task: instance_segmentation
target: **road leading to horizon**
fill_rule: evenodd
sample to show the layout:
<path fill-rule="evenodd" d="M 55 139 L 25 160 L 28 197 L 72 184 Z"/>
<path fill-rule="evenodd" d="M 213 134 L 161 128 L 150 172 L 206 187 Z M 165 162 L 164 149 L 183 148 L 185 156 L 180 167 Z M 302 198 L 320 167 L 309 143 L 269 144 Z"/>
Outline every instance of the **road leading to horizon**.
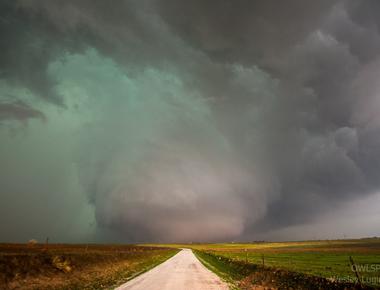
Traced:
<path fill-rule="evenodd" d="M 195 256 L 191 250 L 187 249 L 183 249 L 176 255 L 149 271 L 131 280 L 115 289 L 116 290 L 180 290 L 212 290 L 221 289 L 226 290 L 230 288 L 215 274 L 206 268 Z"/>

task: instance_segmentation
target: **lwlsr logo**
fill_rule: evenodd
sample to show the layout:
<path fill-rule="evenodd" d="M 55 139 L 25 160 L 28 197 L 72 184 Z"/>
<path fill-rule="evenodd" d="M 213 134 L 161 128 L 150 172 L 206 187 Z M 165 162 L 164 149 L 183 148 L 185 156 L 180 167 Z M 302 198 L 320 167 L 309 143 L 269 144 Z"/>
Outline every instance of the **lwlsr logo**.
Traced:
<path fill-rule="evenodd" d="M 354 264 L 352 265 L 351 266 L 351 270 L 354 272 L 379 272 L 380 270 L 380 264 Z"/>

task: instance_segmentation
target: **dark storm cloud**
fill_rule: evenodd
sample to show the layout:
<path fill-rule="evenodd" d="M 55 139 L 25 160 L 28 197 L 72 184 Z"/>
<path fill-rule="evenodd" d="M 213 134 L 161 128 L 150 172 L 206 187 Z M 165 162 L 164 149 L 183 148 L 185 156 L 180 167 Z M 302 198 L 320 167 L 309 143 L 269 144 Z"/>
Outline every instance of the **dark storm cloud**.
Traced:
<path fill-rule="evenodd" d="M 352 201 L 365 199 L 380 189 L 380 105 L 377 78 L 380 72 L 380 46 L 378 1 L 306 1 L 302 0 L 280 1 L 181 1 L 167 0 L 145 1 L 74 1 L 22 0 L 2 1 L 0 9 L 0 96 L 14 96 L 0 102 L 0 120 L 47 119 L 24 129 L 33 146 L 49 146 L 50 157 L 61 156 L 53 168 L 62 181 L 57 183 L 55 201 L 68 194 L 70 202 L 60 211 L 66 212 L 86 197 L 91 204 L 98 227 L 95 232 L 104 237 L 107 230 L 115 232 L 115 239 L 121 239 L 120 234 L 130 241 L 153 240 L 205 240 L 251 238 L 257 234 L 286 229 L 290 226 L 308 224 L 334 209 Z M 4 156 L 11 151 L 13 139 L 3 127 L 1 133 L 7 142 L 0 150 Z M 54 131 L 62 145 L 54 147 L 45 142 Z M 19 193 L 21 189 L 7 180 L 7 192 Z M 83 217 L 83 226 L 88 230 L 93 222 L 90 214 Z M 41 175 L 49 174 L 48 164 L 38 166 Z M 14 148 L 14 156 L 19 156 L 25 148 Z M 37 192 L 42 185 L 33 182 L 32 192 Z M 17 180 L 17 170 L 6 173 Z M 55 191 L 51 183 L 42 192 Z M 39 126 L 50 126 L 47 133 Z M 47 225 L 41 224 L 41 233 Z"/>
<path fill-rule="evenodd" d="M 45 120 L 45 117 L 43 113 L 31 107 L 27 104 L 21 101 L 14 101 L 12 102 L 8 102 L 0 103 L 0 121 L 5 120 L 11 120 L 13 119 L 18 120 L 24 122 L 28 120 L 28 119 L 35 118 L 43 120 Z"/>
<path fill-rule="evenodd" d="M 358 102 L 366 102 L 372 97 L 362 93 L 353 92 L 352 84 L 365 63 L 375 61 L 379 52 L 379 40 L 376 1 L 364 1 L 359 3 L 354 1 L 288 1 L 284 2 L 272 1 L 259 2 L 253 1 L 193 1 L 184 3 L 176 1 L 162 1 L 161 10 L 166 21 L 191 45 L 204 52 L 217 62 L 238 62 L 245 66 L 255 64 L 266 70 L 283 84 L 276 106 L 270 107 L 266 115 L 260 120 L 259 133 L 251 127 L 241 131 L 242 135 L 255 134 L 261 138 L 260 147 L 267 148 L 263 162 L 271 164 L 271 172 L 280 183 L 280 197 L 269 204 L 267 214 L 257 226 L 270 230 L 274 227 L 309 221 L 316 215 L 322 214 L 326 208 L 333 207 L 342 200 L 356 198 L 379 189 L 378 176 L 375 168 L 369 162 L 364 164 L 369 148 L 376 148 L 374 143 L 361 135 L 367 127 L 354 123 L 353 116 L 358 110 Z M 241 106 L 247 106 L 253 100 L 239 99 L 239 93 L 230 95 L 231 103 L 241 102 Z M 251 147 L 246 151 L 241 150 L 249 157 L 256 150 Z M 244 137 L 235 135 L 241 145 Z M 374 164 L 378 164 L 377 158 L 372 158 Z M 235 129 L 243 127 L 241 122 Z M 370 156 L 378 156 L 373 151 Z M 375 132 L 372 138 L 378 139 Z"/>
<path fill-rule="evenodd" d="M 226 0 L 220 1 L 180 1 L 164 0 L 159 2 L 159 10 L 164 19 L 174 31 L 178 32 L 188 43 L 205 52 L 211 57 L 221 61 L 240 62 L 248 64 L 256 64 L 260 62 L 270 61 L 269 56 L 273 57 L 282 53 L 284 49 L 289 49 L 317 27 L 328 11 L 337 1 L 302 1 L 298 0 L 284 1 L 252 1 L 246 0 L 230 1 Z"/>
<path fill-rule="evenodd" d="M 52 81 L 46 75 L 46 70 L 49 60 L 53 57 L 57 56 L 57 49 L 63 42 L 61 37 L 56 35 L 56 31 L 50 29 L 50 23 L 44 20 L 44 16 L 20 9 L 15 1 L 2 1 L 0 4 L 0 33 L 1 37 L 0 48 L 0 78 L 8 81 L 15 86 L 19 85 L 24 86 L 41 96 L 43 98 L 50 101 L 59 102 L 59 98 L 52 89 Z"/>

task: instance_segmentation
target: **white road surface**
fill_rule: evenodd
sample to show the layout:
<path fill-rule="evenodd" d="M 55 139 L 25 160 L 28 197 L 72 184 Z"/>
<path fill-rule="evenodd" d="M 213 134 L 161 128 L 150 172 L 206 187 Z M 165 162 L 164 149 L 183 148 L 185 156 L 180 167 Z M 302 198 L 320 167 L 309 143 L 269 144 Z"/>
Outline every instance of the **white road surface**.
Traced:
<path fill-rule="evenodd" d="M 206 268 L 195 256 L 190 249 L 183 249 L 176 255 L 149 271 L 131 280 L 117 288 L 114 290 L 202 290 L 230 289 L 229 288 L 226 283 L 220 280 L 218 276 Z"/>

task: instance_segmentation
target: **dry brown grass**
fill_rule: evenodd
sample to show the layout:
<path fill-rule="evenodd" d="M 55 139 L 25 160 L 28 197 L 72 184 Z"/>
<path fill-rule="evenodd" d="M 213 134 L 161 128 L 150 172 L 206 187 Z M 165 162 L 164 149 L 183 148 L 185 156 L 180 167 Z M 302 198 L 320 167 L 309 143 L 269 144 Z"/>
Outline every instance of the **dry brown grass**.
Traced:
<path fill-rule="evenodd" d="M 0 244 L 0 289 L 108 289 L 115 285 L 121 284 L 131 277 L 163 261 L 178 251 L 174 249 L 143 247 L 126 245 L 49 245 L 48 247 L 38 244 L 31 247 L 27 245 L 17 244 Z"/>

